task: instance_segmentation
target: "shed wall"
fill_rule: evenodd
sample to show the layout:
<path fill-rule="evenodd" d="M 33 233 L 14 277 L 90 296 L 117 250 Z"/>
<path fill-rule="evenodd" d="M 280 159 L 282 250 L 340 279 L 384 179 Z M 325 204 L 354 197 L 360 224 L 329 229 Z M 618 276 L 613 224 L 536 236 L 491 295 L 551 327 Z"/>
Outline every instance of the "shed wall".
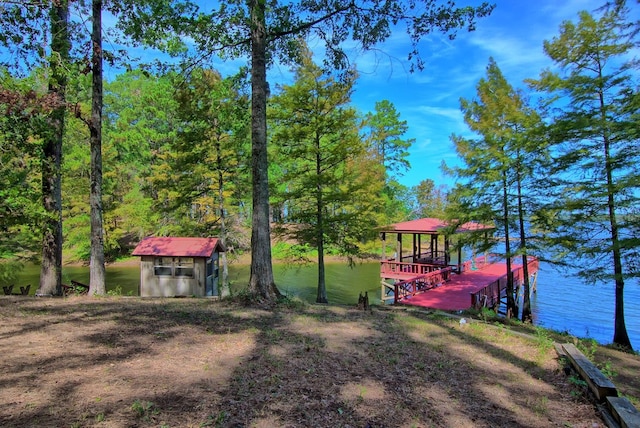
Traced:
<path fill-rule="evenodd" d="M 161 297 L 192 296 L 201 297 L 205 295 L 206 258 L 194 258 L 194 271 L 193 278 L 168 276 L 158 276 L 154 274 L 155 256 L 142 256 L 140 267 L 140 296 L 145 297 Z"/>

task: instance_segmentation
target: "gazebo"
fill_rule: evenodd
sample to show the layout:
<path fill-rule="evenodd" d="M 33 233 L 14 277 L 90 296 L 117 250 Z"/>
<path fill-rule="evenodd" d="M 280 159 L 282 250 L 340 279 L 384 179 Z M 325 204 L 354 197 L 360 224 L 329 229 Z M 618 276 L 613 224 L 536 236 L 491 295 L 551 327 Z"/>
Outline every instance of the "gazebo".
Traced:
<path fill-rule="evenodd" d="M 461 273 L 471 266 L 471 261 L 463 263 L 462 258 L 462 249 L 458 248 L 455 264 L 451 264 L 451 237 L 456 234 L 474 232 L 487 234 L 493 230 L 495 226 L 474 222 L 469 222 L 456 226 L 444 220 L 436 218 L 424 218 L 393 224 L 384 228 L 380 233 L 383 245 L 380 275 L 382 283 L 382 298 L 384 299 L 392 287 L 390 283 L 407 280 L 420 275 L 430 274 L 447 279 L 450 272 Z M 387 257 L 387 236 L 396 234 L 393 257 Z M 405 248 L 407 235 L 411 240 L 411 251 Z"/>
<path fill-rule="evenodd" d="M 429 264 L 440 266 L 450 266 L 450 239 L 453 234 L 475 232 L 488 232 L 494 229 L 494 226 L 475 222 L 467 222 L 452 230 L 452 225 L 445 221 L 437 218 L 424 218 L 393 224 L 383 229 L 380 233 L 383 244 L 382 261 L 393 261 L 398 263 Z M 397 234 L 394 257 L 386 260 L 386 234 Z M 410 235 L 412 239 L 412 253 L 405 255 L 403 249 L 403 240 L 405 235 Z M 457 269 L 461 270 L 461 249 L 458 248 Z M 428 242 L 423 241 L 423 237 L 428 237 Z"/>

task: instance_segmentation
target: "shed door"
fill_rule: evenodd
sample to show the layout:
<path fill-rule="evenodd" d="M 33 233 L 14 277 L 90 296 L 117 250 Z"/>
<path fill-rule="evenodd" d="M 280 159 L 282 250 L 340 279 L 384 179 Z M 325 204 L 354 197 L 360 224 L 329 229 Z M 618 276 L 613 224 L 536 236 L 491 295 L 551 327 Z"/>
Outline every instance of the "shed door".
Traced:
<path fill-rule="evenodd" d="M 213 263 L 212 259 L 208 259 L 206 266 L 206 284 L 205 295 L 208 297 L 218 296 L 218 274 L 217 263 Z"/>

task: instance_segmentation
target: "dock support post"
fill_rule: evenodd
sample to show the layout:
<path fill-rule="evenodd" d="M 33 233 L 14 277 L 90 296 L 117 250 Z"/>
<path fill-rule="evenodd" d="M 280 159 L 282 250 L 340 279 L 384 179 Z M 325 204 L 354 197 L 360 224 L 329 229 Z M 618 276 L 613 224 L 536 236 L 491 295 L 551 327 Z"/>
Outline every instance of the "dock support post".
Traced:
<path fill-rule="evenodd" d="M 533 274 L 533 279 L 531 282 L 531 292 L 535 294 L 536 292 L 537 294 L 537 281 L 538 271 L 536 270 Z"/>

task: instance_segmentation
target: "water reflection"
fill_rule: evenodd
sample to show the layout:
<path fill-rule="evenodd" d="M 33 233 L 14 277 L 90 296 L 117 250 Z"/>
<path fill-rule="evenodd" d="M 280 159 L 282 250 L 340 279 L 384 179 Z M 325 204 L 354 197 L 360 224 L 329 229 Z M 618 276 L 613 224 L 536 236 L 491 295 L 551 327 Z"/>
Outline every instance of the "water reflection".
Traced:
<path fill-rule="evenodd" d="M 369 292 L 370 303 L 379 303 L 379 265 L 376 261 L 357 264 L 352 269 L 345 263 L 327 263 L 326 268 L 326 285 L 329 302 L 337 304 L 353 304 L 357 303 L 359 293 Z M 317 291 L 317 280 L 318 272 L 317 265 L 313 264 L 297 266 L 274 264 L 274 278 L 280 291 L 287 296 L 296 297 L 309 302 L 315 302 Z M 106 266 L 106 291 L 124 295 L 139 295 L 140 271 L 139 266 Z M 249 279 L 250 267 L 246 265 L 233 265 L 229 266 L 229 277 L 232 291 L 239 291 L 247 286 Z M 89 266 L 63 266 L 63 283 L 69 284 L 73 280 L 89 284 Z M 31 289 L 35 292 L 39 280 L 40 268 L 35 265 L 27 265 L 19 278 L 18 283 L 22 285 L 32 284 Z"/>

